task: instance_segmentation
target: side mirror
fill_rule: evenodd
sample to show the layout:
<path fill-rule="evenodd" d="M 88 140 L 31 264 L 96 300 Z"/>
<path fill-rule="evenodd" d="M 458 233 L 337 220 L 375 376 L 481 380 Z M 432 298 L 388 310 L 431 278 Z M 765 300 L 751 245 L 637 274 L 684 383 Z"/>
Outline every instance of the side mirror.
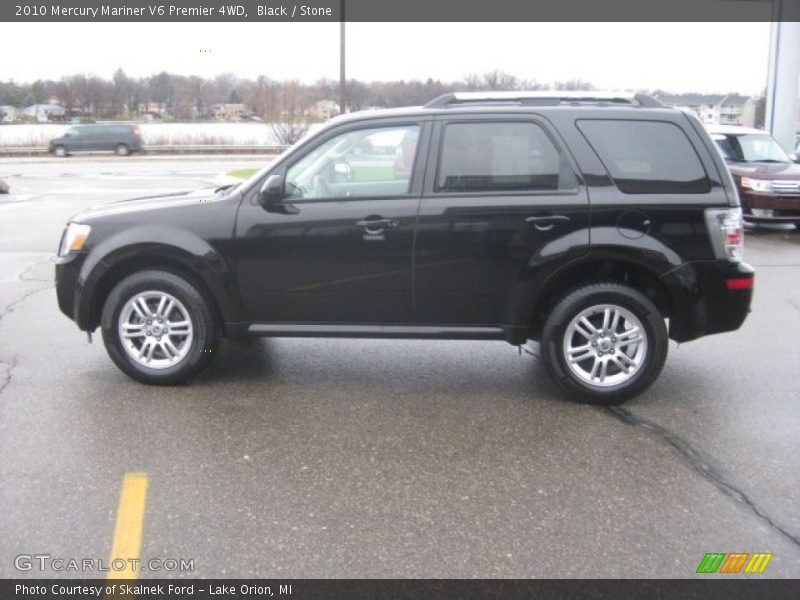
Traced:
<path fill-rule="evenodd" d="M 268 177 L 263 183 L 259 193 L 259 203 L 266 208 L 271 208 L 281 203 L 284 198 L 284 179 L 282 175 L 274 174 Z"/>
<path fill-rule="evenodd" d="M 791 160 L 795 163 L 796 163 L 800 164 L 800 152 L 796 152 L 789 155 Z"/>

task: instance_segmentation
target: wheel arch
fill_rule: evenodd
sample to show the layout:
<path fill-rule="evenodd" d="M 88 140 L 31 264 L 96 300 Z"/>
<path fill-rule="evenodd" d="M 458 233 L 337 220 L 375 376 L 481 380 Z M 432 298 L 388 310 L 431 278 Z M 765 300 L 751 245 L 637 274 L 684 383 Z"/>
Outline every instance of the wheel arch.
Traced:
<path fill-rule="evenodd" d="M 105 253 L 99 246 L 91 255 L 101 257 L 85 261 L 78 280 L 78 291 L 80 298 L 77 320 L 81 329 L 91 331 L 99 325 L 103 306 L 112 289 L 127 276 L 137 272 L 149 270 L 163 270 L 184 278 L 198 289 L 209 302 L 223 327 L 225 323 L 240 321 L 241 305 L 234 274 L 219 253 L 205 241 L 187 232 L 179 233 L 172 231 L 169 243 L 161 236 L 152 236 L 156 239 L 122 244 Z"/>
<path fill-rule="evenodd" d="M 592 255 L 571 263 L 552 273 L 541 282 L 529 304 L 527 314 L 520 316 L 522 323 L 514 328 L 518 335 L 523 335 L 527 338 L 538 339 L 548 315 L 562 298 L 574 290 L 589 284 L 605 282 L 626 284 L 647 296 L 666 317 L 670 317 L 674 314 L 679 303 L 674 292 L 662 276 L 667 270 L 629 258 L 609 254 L 604 256 Z"/>

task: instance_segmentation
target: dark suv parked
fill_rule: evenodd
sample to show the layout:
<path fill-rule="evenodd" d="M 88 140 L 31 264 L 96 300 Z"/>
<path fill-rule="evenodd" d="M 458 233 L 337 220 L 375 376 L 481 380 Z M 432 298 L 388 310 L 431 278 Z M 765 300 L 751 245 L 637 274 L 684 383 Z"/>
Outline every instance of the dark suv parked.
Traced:
<path fill-rule="evenodd" d="M 669 337 L 679 342 L 739 328 L 750 309 L 754 271 L 741 261 L 742 225 L 737 190 L 716 147 L 694 115 L 665 107 L 645 95 L 512 93 L 448 94 L 418 108 L 358 113 L 340 117 L 239 186 L 107 204 L 72 217 L 62 237 L 56 274 L 59 308 L 87 332 L 100 327 L 109 356 L 127 374 L 144 383 L 171 384 L 184 381 L 212 360 L 221 336 L 319 336 L 399 338 L 498 339 L 517 345 L 538 339 L 543 363 L 558 385 L 582 400 L 604 403 L 623 401 L 648 387 L 663 368 Z"/>
<path fill-rule="evenodd" d="M 52 139 L 49 143 L 49 152 L 62 157 L 77 152 L 89 152 L 110 151 L 122 156 L 143 150 L 143 143 L 140 129 L 137 125 L 121 124 L 103 124 L 101 125 L 81 125 L 71 127 L 63 136 Z"/>
<path fill-rule="evenodd" d="M 791 158 L 768 133 L 755 129 L 731 126 L 715 126 L 707 128 L 727 163 L 739 193 L 745 221 L 755 223 L 772 223 L 793 224 L 800 229 L 800 165 L 793 163 Z"/>

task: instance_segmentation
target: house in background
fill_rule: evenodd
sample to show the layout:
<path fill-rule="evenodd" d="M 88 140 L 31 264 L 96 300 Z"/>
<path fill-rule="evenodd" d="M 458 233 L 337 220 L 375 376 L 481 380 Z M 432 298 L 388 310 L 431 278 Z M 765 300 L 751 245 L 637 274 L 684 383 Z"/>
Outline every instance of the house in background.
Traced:
<path fill-rule="evenodd" d="M 151 121 L 163 119 L 169 115 L 166 103 L 150 102 L 143 102 L 138 104 L 137 109 L 138 114 L 146 121 Z"/>
<path fill-rule="evenodd" d="M 0 106 L 0 122 L 5 123 L 10 123 L 19 120 L 21 117 L 21 111 L 17 108 L 13 106 L 8 105 Z"/>
<path fill-rule="evenodd" d="M 215 120 L 228 121 L 238 121 L 243 119 L 248 114 L 243 103 L 222 103 L 213 105 L 213 117 Z"/>
<path fill-rule="evenodd" d="M 721 101 L 719 111 L 719 125 L 737 125 L 751 127 L 755 126 L 756 110 L 757 100 L 751 97 L 734 94 L 729 94 Z"/>
<path fill-rule="evenodd" d="M 656 97 L 662 102 L 677 108 L 690 110 L 696 114 L 704 125 L 735 125 L 753 127 L 755 123 L 757 102 L 755 98 L 736 94 L 684 94 L 672 95 L 664 94 Z"/>
<path fill-rule="evenodd" d="M 339 104 L 330 100 L 320 100 L 307 107 L 305 113 L 314 120 L 322 121 L 326 121 L 339 114 L 340 114 Z"/>
<path fill-rule="evenodd" d="M 54 121 L 64 121 L 66 118 L 66 111 L 62 106 L 54 104 L 33 104 L 23 109 L 23 114 L 29 117 L 35 118 L 38 122 L 43 123 Z"/>

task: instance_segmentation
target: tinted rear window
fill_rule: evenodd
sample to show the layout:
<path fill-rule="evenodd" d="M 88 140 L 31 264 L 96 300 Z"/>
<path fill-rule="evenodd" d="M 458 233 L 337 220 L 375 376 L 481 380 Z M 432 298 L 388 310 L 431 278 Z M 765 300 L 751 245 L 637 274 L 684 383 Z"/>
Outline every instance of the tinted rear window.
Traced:
<path fill-rule="evenodd" d="M 621 191 L 631 194 L 684 193 L 706 193 L 710 191 L 711 184 L 695 150 L 683 131 L 676 125 L 669 122 L 637 120 L 580 120 L 577 125 L 599 157 Z"/>

